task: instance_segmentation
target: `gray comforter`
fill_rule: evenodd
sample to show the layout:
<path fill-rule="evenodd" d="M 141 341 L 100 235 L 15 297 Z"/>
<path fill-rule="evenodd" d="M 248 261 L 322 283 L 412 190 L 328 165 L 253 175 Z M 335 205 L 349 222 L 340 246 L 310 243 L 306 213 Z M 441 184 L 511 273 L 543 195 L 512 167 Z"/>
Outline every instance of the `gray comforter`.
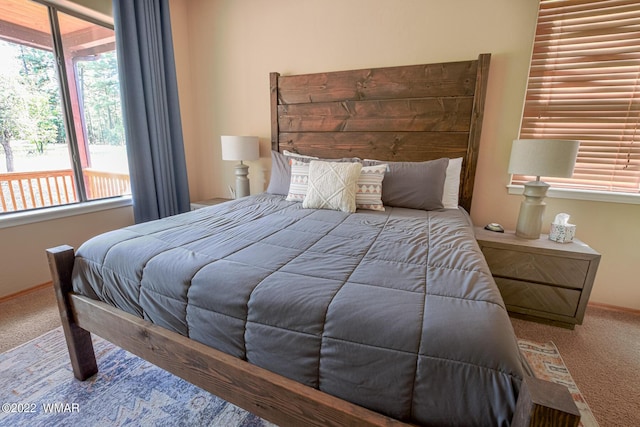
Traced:
<path fill-rule="evenodd" d="M 282 197 L 264 194 L 106 233 L 89 240 L 78 249 L 73 275 L 75 291 L 106 302 L 203 343 L 300 382 L 396 418 L 431 425 L 508 425 L 513 413 L 523 371 L 516 340 L 502 300 L 474 238 L 467 214 L 462 210 L 421 211 L 387 207 L 386 212 L 359 211 L 352 215 L 337 211 L 302 209 L 301 203 L 285 202 Z"/>

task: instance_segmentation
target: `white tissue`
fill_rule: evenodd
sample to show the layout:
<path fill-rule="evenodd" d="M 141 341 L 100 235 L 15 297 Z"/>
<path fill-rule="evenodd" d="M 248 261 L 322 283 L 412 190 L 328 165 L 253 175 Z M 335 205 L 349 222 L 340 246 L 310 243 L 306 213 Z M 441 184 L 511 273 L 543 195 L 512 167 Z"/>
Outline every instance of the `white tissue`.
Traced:
<path fill-rule="evenodd" d="M 564 213 L 561 213 L 557 214 L 553 222 L 553 224 L 562 225 L 572 225 L 568 223 L 570 216 L 571 215 Z"/>

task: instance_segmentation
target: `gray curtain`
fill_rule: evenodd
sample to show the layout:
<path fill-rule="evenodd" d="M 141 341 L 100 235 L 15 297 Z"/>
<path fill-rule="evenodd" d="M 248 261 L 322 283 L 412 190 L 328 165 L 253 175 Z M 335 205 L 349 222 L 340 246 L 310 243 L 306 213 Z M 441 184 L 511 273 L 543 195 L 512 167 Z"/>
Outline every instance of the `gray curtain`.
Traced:
<path fill-rule="evenodd" d="M 139 223 L 189 211 L 189 194 L 177 86 L 168 0 L 113 0 L 113 9 L 123 108 L 135 221 Z"/>

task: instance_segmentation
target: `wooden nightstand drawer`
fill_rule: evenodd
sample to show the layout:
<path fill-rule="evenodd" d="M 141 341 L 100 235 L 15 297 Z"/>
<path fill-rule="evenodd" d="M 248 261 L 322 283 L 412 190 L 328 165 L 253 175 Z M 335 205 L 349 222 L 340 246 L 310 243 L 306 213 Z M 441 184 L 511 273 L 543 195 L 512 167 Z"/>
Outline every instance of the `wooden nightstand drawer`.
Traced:
<path fill-rule="evenodd" d="M 572 318 L 576 315 L 576 310 L 582 292 L 576 290 L 530 283 L 497 277 L 495 279 L 505 303 L 510 311 L 520 312 L 526 314 L 532 314 L 531 310 L 547 313 L 561 315 Z"/>
<path fill-rule="evenodd" d="M 564 244 L 551 241 L 543 234 L 540 239 L 527 240 L 519 238 L 512 232 L 496 233 L 476 227 L 476 238 L 499 289 L 509 312 L 531 319 L 571 328 L 582 323 L 585 311 L 600 259 L 600 254 L 579 240 Z"/>
<path fill-rule="evenodd" d="M 558 285 L 580 289 L 584 287 L 585 278 L 590 264 L 588 260 L 554 256 L 520 251 L 485 247 L 483 252 L 491 270 L 494 276 Z"/>

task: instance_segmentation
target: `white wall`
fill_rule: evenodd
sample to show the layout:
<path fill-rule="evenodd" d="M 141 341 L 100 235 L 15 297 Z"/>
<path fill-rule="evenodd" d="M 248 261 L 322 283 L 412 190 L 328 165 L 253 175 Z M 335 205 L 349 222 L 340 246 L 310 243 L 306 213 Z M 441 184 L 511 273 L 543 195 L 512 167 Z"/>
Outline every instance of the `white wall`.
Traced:
<path fill-rule="evenodd" d="M 172 0 L 173 27 L 190 183 L 192 200 L 228 195 L 227 186 L 233 184 L 233 163 L 220 161 L 219 135 L 224 134 L 251 134 L 261 137 L 261 160 L 249 163 L 252 193 L 264 191 L 268 179 L 270 138 L 269 71 L 292 74 L 472 59 L 482 52 L 493 53 L 472 214 L 475 223 L 499 222 L 514 229 L 521 197 L 507 194 L 507 167 L 511 142 L 518 134 L 538 4 L 531 0 L 402 0 L 307 0 Z M 591 300 L 640 310 L 640 220 L 640 205 L 579 201 L 547 198 L 546 228 L 557 212 L 568 212 L 577 226 L 577 236 L 603 254 Z"/>
<path fill-rule="evenodd" d="M 97 234 L 133 224 L 132 206 L 128 206 L 104 211 L 74 216 L 30 224 L 4 228 L 0 228 L 0 294 L 1 298 L 51 281 L 45 250 L 51 247 L 68 244 L 76 248 L 84 241 Z"/>

